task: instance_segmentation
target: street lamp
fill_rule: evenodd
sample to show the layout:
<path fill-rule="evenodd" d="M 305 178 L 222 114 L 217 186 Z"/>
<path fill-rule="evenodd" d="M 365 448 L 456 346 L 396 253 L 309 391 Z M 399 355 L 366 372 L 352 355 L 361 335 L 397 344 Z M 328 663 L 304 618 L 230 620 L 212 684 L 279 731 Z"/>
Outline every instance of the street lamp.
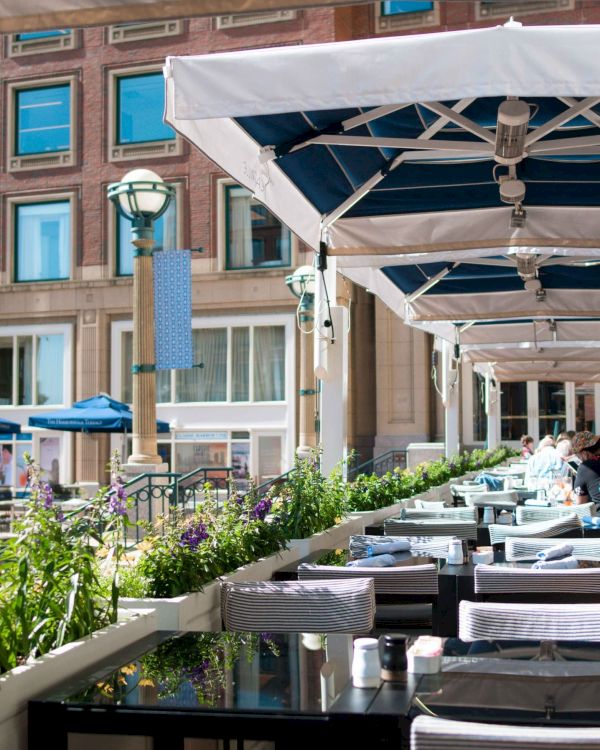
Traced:
<path fill-rule="evenodd" d="M 316 408 L 316 391 L 314 387 L 315 381 L 312 364 L 313 360 L 313 336 L 314 314 L 315 272 L 313 266 L 301 266 L 285 279 L 287 285 L 293 295 L 299 299 L 297 314 L 298 324 L 302 334 L 300 340 L 300 356 L 299 421 L 299 444 L 296 451 L 298 456 L 305 458 L 310 456 L 311 449 L 316 446 L 315 416 Z"/>
<path fill-rule="evenodd" d="M 125 175 L 120 182 L 109 185 L 107 189 L 108 198 L 114 203 L 119 214 L 131 222 L 132 242 L 134 246 L 133 273 L 133 420 L 132 453 L 128 460 L 128 464 L 161 464 L 162 460 L 157 451 L 156 422 L 156 377 L 154 335 L 154 298 L 152 257 L 154 244 L 154 223 L 167 209 L 175 193 L 174 187 L 166 183 L 155 173 L 147 169 L 134 169 Z"/>

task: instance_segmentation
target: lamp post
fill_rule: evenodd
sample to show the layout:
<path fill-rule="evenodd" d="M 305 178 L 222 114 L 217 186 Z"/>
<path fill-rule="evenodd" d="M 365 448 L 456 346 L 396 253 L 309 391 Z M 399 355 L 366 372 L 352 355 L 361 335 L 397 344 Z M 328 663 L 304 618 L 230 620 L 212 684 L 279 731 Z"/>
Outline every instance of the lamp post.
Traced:
<path fill-rule="evenodd" d="M 299 412 L 299 443 L 296 453 L 301 457 L 309 457 L 311 448 L 316 446 L 315 418 L 316 398 L 315 380 L 313 370 L 313 341 L 314 311 L 315 273 L 312 266 L 301 266 L 290 275 L 286 277 L 286 284 L 293 295 L 299 299 L 297 314 L 298 323 L 301 331 L 300 344 Z"/>
<path fill-rule="evenodd" d="M 152 257 L 154 244 L 154 222 L 166 211 L 175 192 L 173 186 L 165 183 L 156 173 L 146 169 L 135 169 L 126 174 L 120 182 L 109 185 L 107 191 L 108 197 L 115 205 L 119 214 L 131 222 L 132 240 L 134 247 L 133 272 L 133 420 L 132 453 L 128 460 L 129 464 L 161 464 L 162 460 L 157 451 L 156 422 L 156 376 L 154 338 L 154 298 Z"/>

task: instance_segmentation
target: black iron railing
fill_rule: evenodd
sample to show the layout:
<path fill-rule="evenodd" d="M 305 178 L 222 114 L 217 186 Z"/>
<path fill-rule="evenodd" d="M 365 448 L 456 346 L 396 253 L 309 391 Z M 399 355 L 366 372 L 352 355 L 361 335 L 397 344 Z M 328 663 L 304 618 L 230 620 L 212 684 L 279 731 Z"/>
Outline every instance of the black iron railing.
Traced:
<path fill-rule="evenodd" d="M 383 476 L 388 472 L 392 472 L 395 468 L 405 469 L 407 465 L 407 450 L 393 449 L 359 465 L 349 468 L 347 477 L 349 481 L 353 481 L 360 474 L 374 474 L 378 476 Z"/>

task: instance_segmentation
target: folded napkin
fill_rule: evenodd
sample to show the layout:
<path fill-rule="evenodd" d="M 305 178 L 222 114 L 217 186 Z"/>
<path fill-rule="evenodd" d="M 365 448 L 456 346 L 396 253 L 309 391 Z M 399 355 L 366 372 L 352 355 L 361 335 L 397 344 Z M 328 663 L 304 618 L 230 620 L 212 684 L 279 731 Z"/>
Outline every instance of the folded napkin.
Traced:
<path fill-rule="evenodd" d="M 479 484 L 486 484 L 491 491 L 500 491 L 504 489 L 504 484 L 503 479 L 494 476 L 486 472 L 480 474 L 475 478 L 475 482 Z"/>
<path fill-rule="evenodd" d="M 367 557 L 377 556 L 410 550 L 410 540 L 399 540 L 399 541 L 383 543 L 375 543 L 367 548 Z"/>
<path fill-rule="evenodd" d="M 578 568 L 578 560 L 572 556 L 560 559 L 546 560 L 539 560 L 533 564 L 532 569 L 540 570 L 547 569 L 574 569 Z"/>
<path fill-rule="evenodd" d="M 552 504 L 550 500 L 534 498 L 524 499 L 524 506 L 551 507 Z"/>
<path fill-rule="evenodd" d="M 383 554 L 373 557 L 362 558 L 351 561 L 346 564 L 347 567 L 390 567 L 396 565 L 396 559 L 390 554 Z"/>
<path fill-rule="evenodd" d="M 584 525 L 590 527 L 600 527 L 600 516 L 583 516 L 581 519 Z"/>
<path fill-rule="evenodd" d="M 547 561 L 566 557 L 572 554 L 573 550 L 573 545 L 566 543 L 562 543 L 538 552 L 536 555 L 538 559 Z"/>

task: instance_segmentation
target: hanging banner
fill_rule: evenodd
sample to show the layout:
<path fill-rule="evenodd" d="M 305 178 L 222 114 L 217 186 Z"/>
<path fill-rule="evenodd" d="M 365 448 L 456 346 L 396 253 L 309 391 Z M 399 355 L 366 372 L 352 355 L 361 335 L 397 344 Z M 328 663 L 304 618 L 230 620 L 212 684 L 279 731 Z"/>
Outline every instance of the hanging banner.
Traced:
<path fill-rule="evenodd" d="M 191 267 L 191 252 L 187 250 L 178 250 L 166 251 L 157 251 L 153 256 L 154 285 L 155 341 L 156 369 L 186 369 L 193 367 L 192 320 Z"/>

